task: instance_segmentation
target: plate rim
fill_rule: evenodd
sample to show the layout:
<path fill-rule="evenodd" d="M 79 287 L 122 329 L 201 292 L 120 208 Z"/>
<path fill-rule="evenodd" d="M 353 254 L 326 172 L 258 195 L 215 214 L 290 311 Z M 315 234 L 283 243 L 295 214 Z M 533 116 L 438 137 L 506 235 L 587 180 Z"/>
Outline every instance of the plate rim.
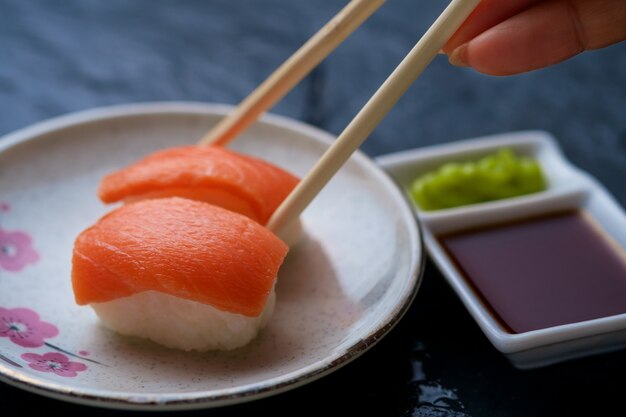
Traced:
<path fill-rule="evenodd" d="M 410 240 L 417 251 L 411 250 L 410 275 L 407 280 L 408 290 L 394 307 L 383 324 L 364 336 L 358 342 L 347 347 L 337 356 L 318 365 L 312 364 L 284 375 L 266 380 L 262 383 L 255 383 L 229 389 L 219 394 L 201 391 L 173 395 L 169 393 L 144 393 L 130 397 L 127 392 L 111 392 L 90 388 L 72 388 L 60 383 L 34 378 L 0 364 L 0 381 L 21 389 L 55 399 L 78 404 L 117 409 L 136 410 L 184 410 L 219 407 L 247 402 L 286 392 L 314 381 L 337 370 L 360 356 L 376 344 L 395 327 L 409 309 L 420 288 L 427 258 L 423 238 L 423 233 L 407 198 L 390 175 L 371 158 L 358 149 L 352 157 L 356 158 L 377 176 L 398 201 L 402 219 L 411 224 L 408 231 Z M 20 144 L 43 139 L 45 135 L 65 129 L 91 123 L 136 116 L 149 116 L 175 114 L 213 115 L 224 116 L 236 107 L 227 104 L 186 101 L 158 101 L 120 104 L 87 109 L 51 118 L 0 136 L 0 153 Z M 301 121 L 267 112 L 257 122 L 278 128 L 285 129 L 316 138 L 329 144 L 336 138 L 331 133 Z"/>

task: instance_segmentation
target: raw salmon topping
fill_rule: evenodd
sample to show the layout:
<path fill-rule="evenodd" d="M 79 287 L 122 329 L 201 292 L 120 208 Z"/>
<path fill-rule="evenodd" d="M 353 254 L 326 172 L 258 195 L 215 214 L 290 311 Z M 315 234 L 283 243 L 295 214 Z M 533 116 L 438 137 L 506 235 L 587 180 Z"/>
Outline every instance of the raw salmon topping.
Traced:
<path fill-rule="evenodd" d="M 103 202 L 110 203 L 123 200 L 130 201 L 147 198 L 158 198 L 176 196 L 208 202 L 245 215 L 264 225 L 276 209 L 298 182 L 298 178 L 278 167 L 267 162 L 220 147 L 192 146 L 183 146 L 156 152 L 137 162 L 105 177 L 100 184 L 99 195 Z"/>
<path fill-rule="evenodd" d="M 76 302 L 80 304 L 103 302 L 149 290 L 154 290 L 210 305 L 221 310 L 254 317 L 260 314 L 273 287 L 278 270 L 289 248 L 269 230 L 244 216 L 206 203 L 179 198 L 163 198 L 127 204 L 105 216 L 78 236 L 74 246 L 72 280 Z"/>

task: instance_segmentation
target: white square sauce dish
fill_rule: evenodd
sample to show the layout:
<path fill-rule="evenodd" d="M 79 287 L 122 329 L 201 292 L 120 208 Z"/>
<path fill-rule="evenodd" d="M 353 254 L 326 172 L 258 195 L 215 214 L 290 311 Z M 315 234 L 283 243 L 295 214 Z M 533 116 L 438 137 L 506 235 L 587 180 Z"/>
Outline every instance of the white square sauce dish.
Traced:
<path fill-rule="evenodd" d="M 515 367 L 523 369 L 534 368 L 588 355 L 626 348 L 626 216 L 622 208 L 599 182 L 566 160 L 551 135 L 540 131 L 525 131 L 474 139 L 385 155 L 376 161 L 391 174 L 413 203 L 416 215 L 422 226 L 425 245 L 432 259 L 492 344 L 508 358 Z M 448 163 L 475 162 L 505 148 L 517 156 L 535 160 L 541 170 L 546 183 L 543 190 L 519 196 L 435 210 L 423 210 L 411 196 L 411 187 L 415 179 Z"/>

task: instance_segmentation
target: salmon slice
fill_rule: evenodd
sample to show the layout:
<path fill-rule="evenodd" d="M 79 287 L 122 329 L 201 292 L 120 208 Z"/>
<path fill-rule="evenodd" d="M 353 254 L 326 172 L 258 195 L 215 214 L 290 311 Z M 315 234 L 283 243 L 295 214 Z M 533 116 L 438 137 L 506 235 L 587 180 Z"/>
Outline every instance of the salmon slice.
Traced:
<path fill-rule="evenodd" d="M 300 180 L 281 168 L 259 159 L 248 156 L 220 147 L 183 146 L 156 152 L 137 162 L 105 177 L 101 182 L 98 193 L 101 200 L 107 204 L 123 200 L 129 202 L 141 199 L 177 196 L 207 202 L 245 215 L 262 224 L 266 224 L 272 214 Z"/>
<path fill-rule="evenodd" d="M 179 198 L 165 198 L 137 202 L 125 205 L 104 216 L 97 223 L 80 234 L 75 243 L 73 255 L 72 283 L 76 302 L 80 305 L 104 302 L 146 291 L 152 290 L 210 305 L 220 310 L 255 317 L 260 314 L 275 283 L 277 273 L 289 248 L 270 231 L 247 217 L 206 203 Z"/>

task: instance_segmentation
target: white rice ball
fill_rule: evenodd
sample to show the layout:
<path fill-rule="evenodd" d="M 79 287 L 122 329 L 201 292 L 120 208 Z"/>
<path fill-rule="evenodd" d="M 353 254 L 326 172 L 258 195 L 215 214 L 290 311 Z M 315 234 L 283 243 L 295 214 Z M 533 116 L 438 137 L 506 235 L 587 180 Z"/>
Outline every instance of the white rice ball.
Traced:
<path fill-rule="evenodd" d="M 251 317 L 219 310 L 211 306 L 156 291 L 148 291 L 102 303 L 92 303 L 91 305 L 106 327 L 125 335 L 136 336 L 149 339 L 164 346 L 187 351 L 230 350 L 244 346 L 257 336 L 258 332 L 264 327 L 273 313 L 275 301 L 275 293 L 273 289 L 268 298 L 264 311 L 258 317 Z"/>

